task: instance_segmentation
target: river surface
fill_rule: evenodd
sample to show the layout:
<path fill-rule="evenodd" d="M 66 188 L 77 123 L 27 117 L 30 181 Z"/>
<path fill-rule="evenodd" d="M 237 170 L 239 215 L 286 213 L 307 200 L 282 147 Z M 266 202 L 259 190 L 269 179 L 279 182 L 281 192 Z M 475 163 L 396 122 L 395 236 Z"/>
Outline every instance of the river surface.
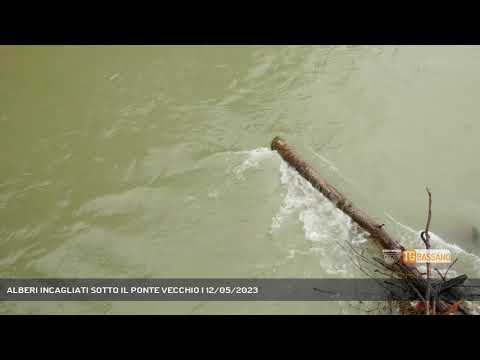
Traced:
<path fill-rule="evenodd" d="M 316 169 L 360 207 L 386 224 L 386 229 L 407 246 L 422 247 L 417 233 L 425 227 L 427 208 L 426 185 L 432 190 L 434 247 L 448 247 L 458 259 L 455 270 L 473 277 L 480 277 L 480 240 L 473 229 L 480 228 L 480 46 L 0 46 L 0 277 L 244 277 L 360 277 L 343 245 L 347 241 L 380 255 L 350 221 L 292 171 L 268 145 L 274 136 L 283 136 Z M 315 302 L 13 302 L 0 304 L 0 313 L 167 314 L 363 314 L 367 309 L 347 303 Z"/>

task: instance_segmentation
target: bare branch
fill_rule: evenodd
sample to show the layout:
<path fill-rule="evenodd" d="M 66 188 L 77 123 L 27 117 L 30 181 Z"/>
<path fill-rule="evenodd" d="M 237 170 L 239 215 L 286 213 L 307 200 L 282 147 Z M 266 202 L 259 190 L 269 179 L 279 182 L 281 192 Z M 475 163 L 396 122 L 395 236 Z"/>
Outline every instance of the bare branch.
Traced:
<path fill-rule="evenodd" d="M 452 267 L 458 260 L 458 258 L 456 258 L 449 266 L 446 271 L 444 276 L 445 278 L 446 280 L 447 278 L 447 276 L 449 271 Z"/>
<path fill-rule="evenodd" d="M 424 241 L 426 249 L 431 249 L 429 230 L 431 219 L 432 213 L 431 209 L 432 205 L 432 197 L 430 191 L 427 186 L 426 190 L 429 198 L 428 205 L 428 213 L 426 227 L 424 233 L 425 237 L 422 236 L 422 240 Z M 430 305 L 431 283 L 431 265 L 428 261 L 426 265 L 427 267 L 427 278 L 426 301 L 426 314 L 430 316 Z"/>

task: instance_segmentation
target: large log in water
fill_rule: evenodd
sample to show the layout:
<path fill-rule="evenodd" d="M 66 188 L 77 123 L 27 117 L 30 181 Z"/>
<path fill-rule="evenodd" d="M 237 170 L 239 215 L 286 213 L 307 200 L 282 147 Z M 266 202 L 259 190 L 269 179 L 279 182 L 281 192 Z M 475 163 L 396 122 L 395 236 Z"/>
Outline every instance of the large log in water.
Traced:
<path fill-rule="evenodd" d="M 290 146 L 282 139 L 277 137 L 272 140 L 271 146 L 272 150 L 276 150 L 289 165 L 293 167 L 311 184 L 341 210 L 349 216 L 361 227 L 366 231 L 385 249 L 401 249 L 400 245 L 396 243 L 384 229 L 382 225 L 371 218 L 361 210 L 354 207 L 352 203 L 341 193 L 336 188 L 329 184 L 319 175 L 305 162 L 298 157 Z"/>
<path fill-rule="evenodd" d="M 275 137 L 271 143 L 271 149 L 277 151 L 281 157 L 315 188 L 346 214 L 364 230 L 384 249 L 405 249 L 400 245 L 384 230 L 384 226 L 376 221 L 361 210 L 357 208 L 338 190 L 324 179 L 311 167 L 297 155 L 287 142 L 279 137 Z M 403 264 L 399 262 L 389 267 L 403 278 L 409 280 L 418 289 L 421 294 L 425 294 L 428 284 L 416 267 Z M 448 304 L 441 300 L 435 303 L 438 312 L 442 313 L 449 309 Z"/>

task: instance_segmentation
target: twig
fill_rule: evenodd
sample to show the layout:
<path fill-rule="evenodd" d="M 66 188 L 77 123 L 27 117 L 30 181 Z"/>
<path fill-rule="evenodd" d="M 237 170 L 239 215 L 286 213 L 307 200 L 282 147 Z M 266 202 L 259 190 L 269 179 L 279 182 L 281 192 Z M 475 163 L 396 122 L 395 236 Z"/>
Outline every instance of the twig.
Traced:
<path fill-rule="evenodd" d="M 434 268 L 434 270 L 438 273 L 442 280 L 443 281 L 447 280 L 446 279 L 446 277 L 440 272 L 438 268 Z"/>
<path fill-rule="evenodd" d="M 429 198 L 428 207 L 428 214 L 426 226 L 424 233 L 423 232 L 421 236 L 427 250 L 431 248 L 430 241 L 429 229 L 431 220 L 432 213 L 431 208 L 432 202 L 432 198 L 431 193 L 427 186 L 426 190 Z M 431 283 L 430 279 L 431 275 L 431 266 L 430 262 L 427 262 L 427 275 L 426 304 L 426 314 L 430 316 L 430 303 Z M 425 236 L 424 238 L 423 233 Z"/>
<path fill-rule="evenodd" d="M 428 233 L 430 225 L 432 213 L 431 209 L 432 203 L 432 196 L 430 191 L 427 186 L 426 190 L 428 194 L 429 198 L 428 209 L 428 214 L 426 227 L 425 231 L 426 235 L 426 247 L 427 245 L 429 249 L 430 247 L 430 241 L 429 243 L 430 238 Z"/>
<path fill-rule="evenodd" d="M 452 266 L 458 261 L 458 258 L 456 258 L 449 266 L 446 271 L 444 276 L 446 280 L 447 276 L 447 275 Z"/>

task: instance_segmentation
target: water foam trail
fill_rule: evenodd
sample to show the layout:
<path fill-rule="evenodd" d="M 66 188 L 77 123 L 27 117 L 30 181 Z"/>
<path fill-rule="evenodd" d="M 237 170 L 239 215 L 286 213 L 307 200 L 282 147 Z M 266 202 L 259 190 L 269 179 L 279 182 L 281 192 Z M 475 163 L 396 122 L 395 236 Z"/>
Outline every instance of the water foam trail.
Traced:
<path fill-rule="evenodd" d="M 265 147 L 264 147 L 246 151 L 242 151 L 234 152 L 237 154 L 246 155 L 246 159 L 239 165 L 233 168 L 233 173 L 240 179 L 244 179 L 244 172 L 249 169 L 258 167 L 261 161 L 274 156 L 275 152 Z"/>
<path fill-rule="evenodd" d="M 287 190 L 280 209 L 272 219 L 270 233 L 273 234 L 283 226 L 287 219 L 296 214 L 303 227 L 305 238 L 311 242 L 311 252 L 322 257 L 320 267 L 327 275 L 342 276 L 354 276 L 357 272 L 349 259 L 349 255 L 345 250 L 345 246 L 341 246 L 342 242 L 347 242 L 354 246 L 360 245 L 366 242 L 365 233 L 346 215 L 319 192 L 295 170 L 282 160 L 280 164 L 280 182 Z"/>
<path fill-rule="evenodd" d="M 278 153 L 267 148 L 263 147 L 247 151 L 238 151 L 234 153 L 245 156 L 244 161 L 230 171 L 239 178 L 244 179 L 244 175 L 247 170 L 259 167 L 262 161 L 277 156 L 280 161 L 280 181 L 283 187 L 287 190 L 281 207 L 273 218 L 270 228 L 270 233 L 280 229 L 285 220 L 296 212 L 303 227 L 306 239 L 314 243 L 325 244 L 332 243 L 331 239 L 347 240 L 354 244 L 364 243 L 366 240 L 363 234 L 355 223 L 320 193 L 294 169 L 289 166 L 284 160 L 278 157 Z M 318 251 L 327 250 L 321 247 L 317 247 Z"/>

